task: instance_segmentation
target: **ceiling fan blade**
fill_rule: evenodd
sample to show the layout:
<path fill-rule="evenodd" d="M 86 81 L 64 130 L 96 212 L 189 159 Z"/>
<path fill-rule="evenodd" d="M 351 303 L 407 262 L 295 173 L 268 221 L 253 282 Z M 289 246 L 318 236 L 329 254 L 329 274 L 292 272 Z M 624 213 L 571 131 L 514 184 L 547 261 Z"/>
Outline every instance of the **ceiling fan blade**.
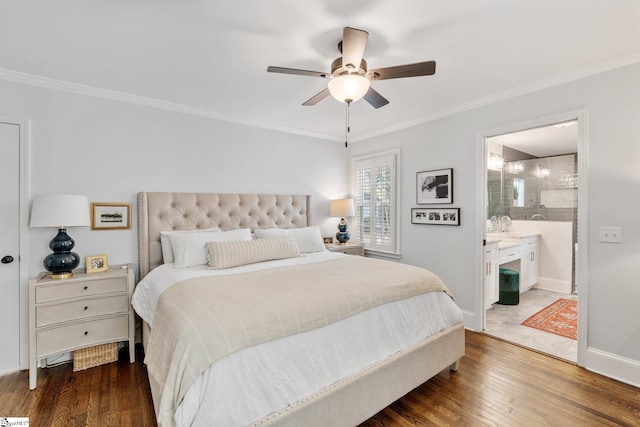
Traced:
<path fill-rule="evenodd" d="M 296 69 L 280 67 L 273 66 L 269 66 L 266 71 L 270 72 L 288 74 L 309 76 L 314 77 L 329 78 L 329 73 L 305 70 Z"/>
<path fill-rule="evenodd" d="M 328 96 L 330 95 L 329 89 L 325 88 L 320 92 L 315 95 L 311 98 L 303 103 L 302 105 L 305 106 L 312 106 L 316 104 L 324 99 Z"/>
<path fill-rule="evenodd" d="M 370 87 L 365 95 L 364 94 L 364 99 L 372 106 L 377 109 L 389 103 L 389 101 L 379 93 L 371 87 Z"/>
<path fill-rule="evenodd" d="M 435 73 L 436 65 L 436 61 L 427 61 L 423 62 L 417 63 L 370 70 L 366 73 L 370 80 L 381 80 L 399 78 L 433 75 Z"/>
<path fill-rule="evenodd" d="M 359 68 L 361 63 L 368 38 L 368 32 L 348 27 L 345 27 L 343 31 L 342 52 L 342 66 L 346 68 L 351 64 L 356 72 Z"/>

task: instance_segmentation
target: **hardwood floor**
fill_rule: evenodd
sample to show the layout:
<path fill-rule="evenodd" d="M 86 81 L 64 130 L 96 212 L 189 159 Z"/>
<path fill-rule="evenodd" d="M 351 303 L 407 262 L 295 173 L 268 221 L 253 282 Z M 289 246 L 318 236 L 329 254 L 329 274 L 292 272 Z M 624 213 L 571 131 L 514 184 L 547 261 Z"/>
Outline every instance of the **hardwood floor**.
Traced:
<path fill-rule="evenodd" d="M 27 370 L 0 378 L 0 417 L 29 417 L 30 427 L 63 427 L 156 426 L 146 369 L 142 362 L 143 356 L 141 347 L 137 349 L 136 363 L 130 365 L 127 348 L 121 349 L 118 362 L 92 368 L 74 373 L 72 362 L 55 367 L 39 370 L 37 387 L 34 391 L 29 391 Z"/>
<path fill-rule="evenodd" d="M 453 373 L 446 370 L 363 423 L 360 427 L 453 425 L 458 426 L 640 426 L 640 389 L 595 374 L 573 365 L 481 334 L 466 332 L 466 356 L 461 360 L 459 372 Z M 71 364 L 41 370 L 38 377 L 38 389 L 29 392 L 27 371 L 0 377 L 0 417 L 29 417 L 31 427 L 50 426 L 156 426 L 145 369 L 139 349 L 136 363 L 129 364 L 126 352 L 121 352 L 119 362 L 73 373 Z"/>

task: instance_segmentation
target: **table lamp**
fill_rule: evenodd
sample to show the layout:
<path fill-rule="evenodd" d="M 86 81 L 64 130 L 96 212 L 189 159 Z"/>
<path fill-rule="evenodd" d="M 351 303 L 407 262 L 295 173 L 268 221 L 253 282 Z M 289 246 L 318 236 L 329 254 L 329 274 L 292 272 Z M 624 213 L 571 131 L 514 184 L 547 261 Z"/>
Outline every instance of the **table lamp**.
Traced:
<path fill-rule="evenodd" d="M 42 195 L 34 197 L 32 205 L 30 227 L 58 227 L 58 234 L 49 242 L 49 247 L 54 252 L 45 257 L 43 263 L 44 267 L 49 273 L 49 277 L 56 279 L 68 278 L 73 276 L 73 270 L 79 265 L 80 259 L 79 254 L 70 251 L 75 245 L 74 241 L 66 232 L 66 227 L 81 227 L 90 226 L 88 197 L 73 195 Z"/>
<path fill-rule="evenodd" d="M 350 239 L 350 235 L 347 229 L 347 224 L 344 218 L 347 217 L 351 217 L 355 216 L 355 208 L 353 199 L 339 199 L 330 201 L 330 217 L 340 217 L 341 219 L 338 225 L 338 233 L 336 234 L 336 238 L 340 244 L 346 244 Z"/>

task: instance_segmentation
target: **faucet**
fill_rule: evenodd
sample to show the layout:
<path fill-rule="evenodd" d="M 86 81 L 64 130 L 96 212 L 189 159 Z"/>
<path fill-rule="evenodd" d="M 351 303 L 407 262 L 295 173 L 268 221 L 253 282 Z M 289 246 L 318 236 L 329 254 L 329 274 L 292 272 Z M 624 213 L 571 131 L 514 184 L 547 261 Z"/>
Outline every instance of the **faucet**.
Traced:
<path fill-rule="evenodd" d="M 543 215 L 538 213 L 531 216 L 531 220 L 539 219 L 544 220 L 546 220 L 546 217 Z"/>
<path fill-rule="evenodd" d="M 511 219 L 510 217 L 505 215 L 499 218 L 499 225 L 501 230 L 499 231 L 503 232 L 507 232 L 509 231 L 509 227 L 511 223 Z"/>
<path fill-rule="evenodd" d="M 500 231 L 499 222 L 499 217 L 498 219 L 496 215 L 492 216 L 490 221 L 491 223 L 491 229 L 488 231 L 493 233 L 497 233 Z"/>

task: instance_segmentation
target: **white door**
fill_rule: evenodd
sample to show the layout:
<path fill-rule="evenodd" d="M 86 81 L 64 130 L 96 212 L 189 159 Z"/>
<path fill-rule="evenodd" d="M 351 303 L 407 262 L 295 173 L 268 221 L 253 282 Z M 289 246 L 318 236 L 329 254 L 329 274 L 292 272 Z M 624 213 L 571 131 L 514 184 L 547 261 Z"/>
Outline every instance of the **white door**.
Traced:
<path fill-rule="evenodd" d="M 0 374 L 19 370 L 20 341 L 19 336 L 20 329 L 19 322 L 20 305 L 19 260 L 19 204 L 20 184 L 19 180 L 20 168 L 20 125 L 0 122 L 0 191 L 0 288 L 0 348 Z"/>

